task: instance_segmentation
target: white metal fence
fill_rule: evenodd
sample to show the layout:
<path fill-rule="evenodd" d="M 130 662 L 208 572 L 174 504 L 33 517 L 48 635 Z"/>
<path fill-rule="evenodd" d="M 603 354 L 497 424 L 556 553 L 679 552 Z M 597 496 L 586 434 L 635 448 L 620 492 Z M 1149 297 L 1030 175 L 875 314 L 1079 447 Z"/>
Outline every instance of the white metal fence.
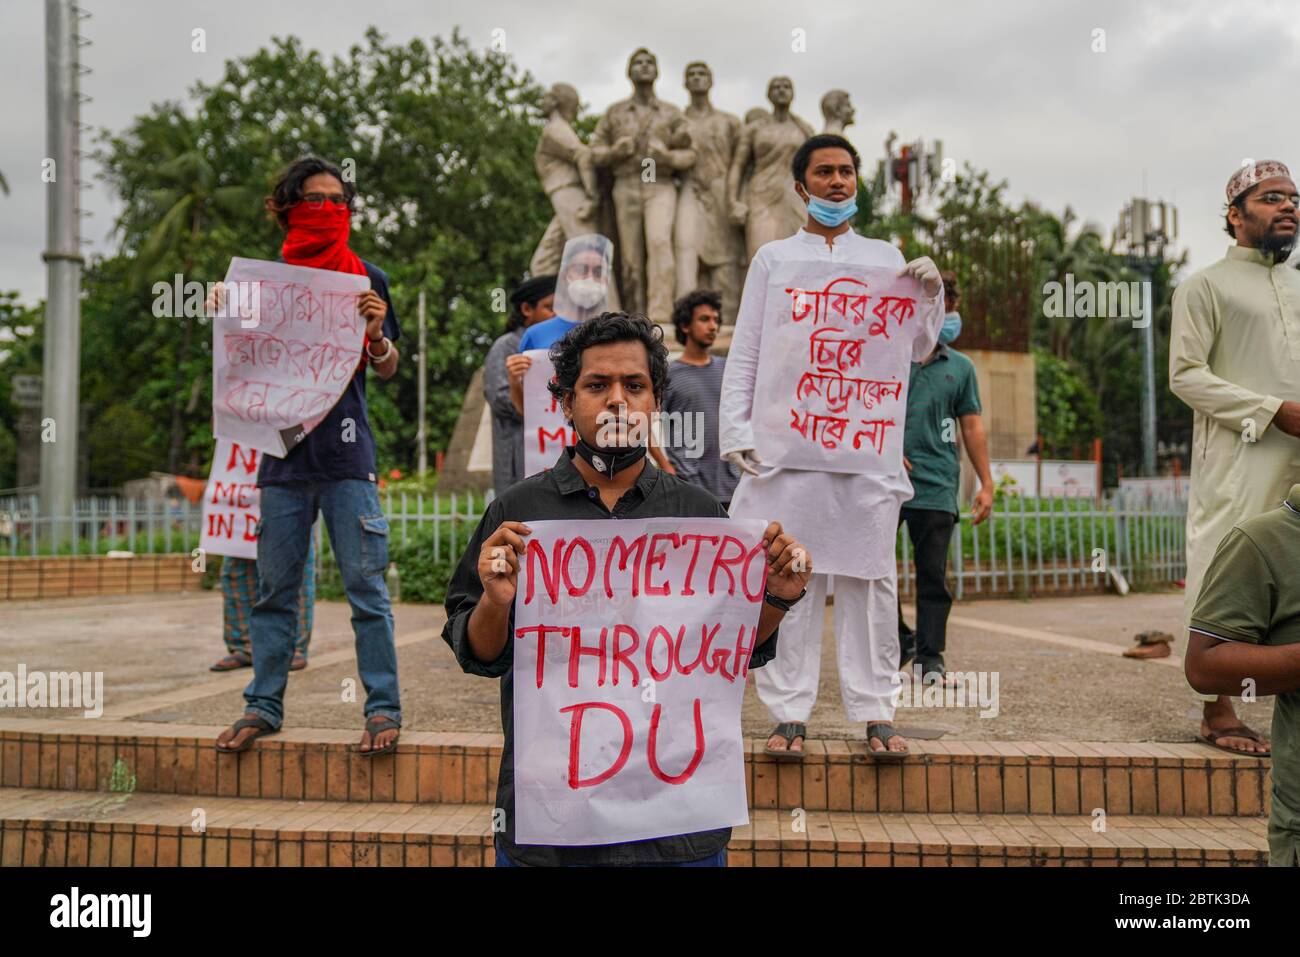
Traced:
<path fill-rule="evenodd" d="M 954 531 L 949 552 L 949 575 L 956 596 L 1026 595 L 1104 588 L 1112 568 L 1134 583 L 1155 584 L 1177 581 L 1185 575 L 1185 501 L 1111 493 L 1098 503 L 1091 499 L 999 497 L 988 521 L 972 527 L 968 512 Z M 54 519 L 40 515 L 36 495 L 0 499 L 0 555 L 19 557 L 51 554 L 46 534 L 56 526 L 64 543 L 58 554 L 103 554 L 115 548 L 140 554 L 186 552 L 199 545 L 202 507 L 185 502 L 150 502 L 101 497 L 78 500 L 73 518 Z M 468 493 L 381 495 L 390 526 L 390 544 L 396 548 L 422 544 L 435 564 L 455 561 L 493 495 Z M 898 530 L 899 592 L 906 596 L 915 593 L 915 578 L 906 531 Z"/>

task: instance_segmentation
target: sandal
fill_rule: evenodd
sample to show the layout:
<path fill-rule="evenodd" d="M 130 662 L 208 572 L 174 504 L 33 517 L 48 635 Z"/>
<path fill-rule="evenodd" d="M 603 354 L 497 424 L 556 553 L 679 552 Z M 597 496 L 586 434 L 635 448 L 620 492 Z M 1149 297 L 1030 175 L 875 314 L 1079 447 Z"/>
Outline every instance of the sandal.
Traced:
<path fill-rule="evenodd" d="M 1260 758 L 1271 758 L 1271 744 L 1268 752 L 1254 752 L 1241 750 L 1217 743 L 1224 737 L 1242 737 L 1259 743 L 1270 744 L 1265 739 L 1252 729 L 1242 724 L 1228 729 L 1213 730 L 1207 735 L 1197 735 L 1197 740 L 1208 745 L 1231 754 L 1245 757 Z"/>
<path fill-rule="evenodd" d="M 305 655 L 298 653 L 294 654 L 290 668 L 291 671 L 295 671 L 304 670 L 307 666 L 307 659 Z"/>
<path fill-rule="evenodd" d="M 256 739 L 267 735 L 276 733 L 279 729 L 273 727 L 270 723 L 259 717 L 245 717 L 234 723 L 231 729 L 236 737 L 241 730 L 248 728 L 255 728 L 258 732 L 245 739 L 240 747 L 223 747 L 218 741 L 215 745 L 216 750 L 229 753 L 236 753 L 248 750 Z"/>
<path fill-rule="evenodd" d="M 866 733 L 868 742 L 868 751 L 876 760 L 902 762 L 908 755 L 910 751 L 892 751 L 887 748 L 889 740 L 899 735 L 892 725 L 881 722 L 867 723 Z M 878 750 L 871 749 L 869 740 L 874 737 L 881 741 L 882 749 Z"/>
<path fill-rule="evenodd" d="M 386 730 L 396 729 L 400 730 L 400 724 L 390 718 L 381 715 L 377 715 L 365 720 L 365 731 L 369 734 L 372 744 L 376 739 L 378 734 Z M 358 753 L 366 757 L 373 757 L 395 751 L 400 734 L 387 745 L 379 749 L 362 750 L 358 746 Z"/>
<path fill-rule="evenodd" d="M 1170 644 L 1173 640 L 1173 635 L 1158 631 L 1144 631 L 1135 636 L 1136 644 L 1134 648 L 1127 649 L 1123 652 L 1123 656 L 1135 659 L 1151 659 L 1167 657 L 1171 654 Z"/>
<path fill-rule="evenodd" d="M 251 659 L 240 655 L 229 654 L 218 661 L 211 666 L 209 670 L 215 672 L 224 672 L 246 667 L 251 667 L 252 663 Z"/>
<path fill-rule="evenodd" d="M 780 761 L 802 761 L 804 757 L 804 751 L 802 747 L 798 750 L 792 750 L 793 740 L 797 737 L 802 739 L 806 744 L 806 725 L 801 722 L 783 722 L 776 725 L 769 738 L 773 735 L 780 735 L 787 742 L 787 748 L 780 750 L 765 746 L 765 753 Z"/>

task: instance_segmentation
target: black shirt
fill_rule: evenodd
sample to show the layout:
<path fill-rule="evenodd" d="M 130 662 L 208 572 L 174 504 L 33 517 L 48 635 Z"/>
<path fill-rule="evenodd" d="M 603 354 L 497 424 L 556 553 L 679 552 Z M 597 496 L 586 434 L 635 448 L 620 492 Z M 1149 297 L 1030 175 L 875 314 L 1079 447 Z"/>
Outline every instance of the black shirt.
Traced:
<path fill-rule="evenodd" d="M 697 860 L 717 854 L 730 841 L 730 828 L 611 845 L 575 846 L 515 845 L 514 840 L 512 641 L 508 640 L 500 657 L 489 664 L 477 660 L 469 643 L 468 620 L 483 591 L 476 567 L 483 543 L 505 521 L 574 520 L 673 517 L 728 518 L 727 513 L 709 492 L 654 468 L 648 457 L 634 486 L 608 512 L 595 488 L 589 487 L 571 460 L 575 450 L 567 448 L 551 470 L 534 475 L 514 485 L 489 504 L 452 577 L 446 602 L 447 621 L 442 633 L 465 673 L 501 678 L 501 711 L 504 741 L 495 806 L 505 810 L 505 831 L 496 833 L 495 844 L 519 865 L 534 866 L 663 864 Z M 761 667 L 775 657 L 778 637 L 775 632 L 751 653 L 749 668 Z M 513 634 L 513 609 L 509 627 Z"/>
<path fill-rule="evenodd" d="M 375 444 L 368 419 L 365 384 L 367 363 L 361 363 L 337 402 L 322 422 L 282 459 L 271 455 L 262 455 L 258 479 L 259 487 L 269 485 L 357 479 L 374 482 L 376 478 Z M 387 303 L 388 311 L 383 323 L 383 333 L 392 343 L 400 339 L 400 330 L 390 295 L 387 276 L 379 267 L 363 261 L 372 289 Z M 352 426 L 345 428 L 345 419 L 352 419 Z"/>

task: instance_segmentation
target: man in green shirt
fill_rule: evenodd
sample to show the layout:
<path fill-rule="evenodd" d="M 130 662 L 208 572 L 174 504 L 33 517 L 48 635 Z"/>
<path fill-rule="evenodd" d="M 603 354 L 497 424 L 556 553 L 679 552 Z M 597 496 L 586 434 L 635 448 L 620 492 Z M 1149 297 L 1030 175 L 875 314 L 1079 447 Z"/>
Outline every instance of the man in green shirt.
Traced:
<path fill-rule="evenodd" d="M 1185 672 L 1191 686 L 1200 693 L 1222 695 L 1277 695 L 1272 726 L 1273 788 L 1269 832 L 1271 866 L 1297 866 L 1300 849 L 1300 573 L 1300 484 L 1295 484 L 1282 506 L 1236 524 L 1218 546 L 1202 583 L 1191 615 Z"/>
<path fill-rule="evenodd" d="M 904 445 L 904 461 L 915 495 L 901 507 L 900 524 L 907 523 L 916 568 L 917 604 L 915 632 L 907 626 L 899 608 L 900 670 L 915 656 L 923 680 L 947 682 L 943 658 L 946 641 L 946 622 L 953 601 L 945 580 L 949 542 L 959 514 L 957 498 L 961 467 L 956 442 L 958 429 L 981 486 L 972 505 L 972 523 L 980 524 L 991 512 L 993 487 L 975 369 L 970 359 L 948 346 L 960 333 L 961 319 L 956 309 L 960 297 L 955 273 L 944 273 L 945 319 L 935 350 L 923 361 L 912 364 L 909 380 Z"/>

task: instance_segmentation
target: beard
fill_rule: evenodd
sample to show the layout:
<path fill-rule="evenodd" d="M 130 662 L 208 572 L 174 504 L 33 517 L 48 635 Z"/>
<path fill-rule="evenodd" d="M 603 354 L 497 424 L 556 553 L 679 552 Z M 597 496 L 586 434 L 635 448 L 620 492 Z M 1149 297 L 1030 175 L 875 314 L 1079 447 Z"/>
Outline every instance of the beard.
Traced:
<path fill-rule="evenodd" d="M 1296 233 L 1284 234 L 1277 231 L 1271 223 L 1262 231 L 1255 245 L 1259 249 L 1272 256 L 1275 263 L 1284 261 L 1289 257 L 1296 247 L 1300 234 Z"/>

